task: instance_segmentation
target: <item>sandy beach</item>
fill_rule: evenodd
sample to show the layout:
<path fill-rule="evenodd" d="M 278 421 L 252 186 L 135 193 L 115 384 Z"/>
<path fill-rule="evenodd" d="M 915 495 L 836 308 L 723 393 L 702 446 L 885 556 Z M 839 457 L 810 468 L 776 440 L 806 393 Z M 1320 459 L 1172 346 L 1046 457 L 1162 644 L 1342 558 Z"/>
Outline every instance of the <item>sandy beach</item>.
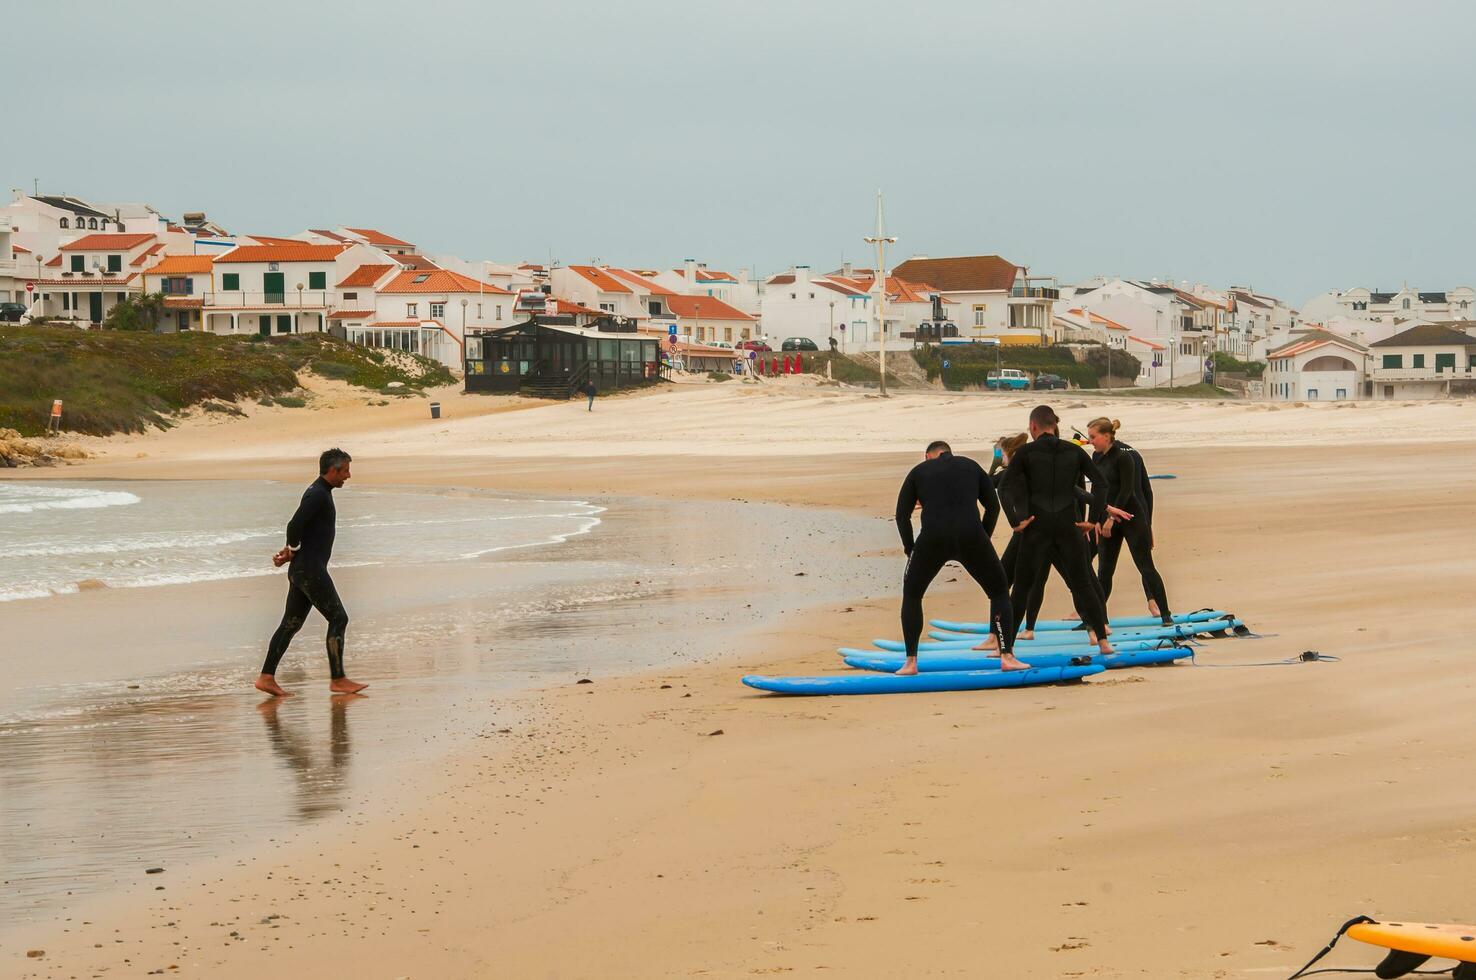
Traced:
<path fill-rule="evenodd" d="M 438 393 L 444 417 L 433 421 L 419 399 L 379 407 L 341 387 L 321 385 L 311 409 L 248 408 L 249 418 L 195 417 L 169 432 L 80 442 L 97 457 L 67 469 L 4 473 L 22 480 L 311 480 L 311 458 L 335 442 L 353 453 L 356 485 L 475 488 L 618 501 L 644 537 L 642 517 L 681 505 L 679 532 L 650 547 L 679 577 L 751 541 L 774 566 L 725 578 L 721 605 L 765 604 L 768 615 L 723 622 L 722 641 L 682 659 L 644 661 L 577 685 L 578 669 L 540 687 L 462 698 L 447 736 L 344 797 L 341 812 L 288 827 L 266 846 L 226 847 L 70 903 L 49 920 L 0 929 L 0 974 L 27 978 L 356 974 L 367 978 L 748 976 L 1275 977 L 1292 973 L 1355 913 L 1465 922 L 1476 916 L 1461 882 L 1473 861 L 1472 795 L 1457 776 L 1476 747 L 1465 713 L 1475 689 L 1464 630 L 1470 566 L 1458 504 L 1476 473 L 1476 409 L 1459 401 L 1291 406 L 1081 395 L 1050 399 L 1070 425 L 1108 413 L 1158 473 L 1157 558 L 1176 608 L 1230 608 L 1265 638 L 1206 642 L 1195 664 L 1108 674 L 1078 685 L 985 693 L 818 699 L 766 698 L 738 684 L 740 674 L 836 672 L 835 647 L 896 634 L 901 554 L 890 520 L 898 482 L 933 437 L 983 458 L 995 436 L 1022 429 L 1032 398 L 903 392 L 891 398 L 799 381 L 756 386 L 710 384 L 561 404 Z M 47 603 L 108 603 L 129 632 L 181 602 L 177 589 L 132 589 L 5 604 L 0 615 L 30 651 L 48 644 Z M 695 594 L 633 600 L 617 643 L 652 625 L 703 607 Z M 965 575 L 946 570 L 930 595 L 929 616 L 975 617 L 981 601 Z M 394 675 L 338 714 L 367 725 L 397 697 Z M 334 706 L 304 678 L 299 706 L 326 739 Z M 221 692 L 212 711 L 257 719 L 257 696 Z M 1135 576 L 1123 569 L 1113 614 L 1141 613 Z M 1313 649 L 1341 662 L 1254 667 Z M 1378 954 L 1348 942 L 1335 961 L 1372 967 Z M 374 768 L 376 743 L 355 742 L 351 766 Z M 1045 614 L 1065 614 L 1064 589 L 1052 587 Z M 744 503 L 767 506 L 747 524 Z"/>

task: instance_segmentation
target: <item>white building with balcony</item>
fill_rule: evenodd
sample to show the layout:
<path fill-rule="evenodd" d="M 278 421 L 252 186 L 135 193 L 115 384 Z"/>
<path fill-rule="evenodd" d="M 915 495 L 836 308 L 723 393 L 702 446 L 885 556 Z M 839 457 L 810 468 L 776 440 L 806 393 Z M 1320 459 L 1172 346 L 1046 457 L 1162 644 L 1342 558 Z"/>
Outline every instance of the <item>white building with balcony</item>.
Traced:
<path fill-rule="evenodd" d="M 865 344 L 877 338 L 871 281 L 863 282 L 840 276 L 815 276 L 807 265 L 798 265 L 765 280 L 761 316 L 763 333 L 776 346 L 789 337 L 803 337 L 813 341 L 822 350 L 828 350 L 830 338 L 834 337 L 841 350 L 862 350 Z"/>
<path fill-rule="evenodd" d="M 961 338 L 995 339 L 1005 344 L 1037 345 L 1049 342 L 1052 335 L 1054 303 L 1059 299 L 1059 289 L 1052 278 L 1030 276 L 1027 268 L 996 255 L 940 258 L 916 257 L 904 261 L 891 270 L 892 274 L 909 282 L 928 284 L 954 305 L 951 310 Z"/>
<path fill-rule="evenodd" d="M 1476 380 L 1476 339 L 1461 329 L 1462 321 L 1449 321 L 1442 323 L 1424 323 L 1416 325 L 1370 346 L 1372 397 L 1378 400 L 1404 400 L 1429 399 L 1451 395 L 1452 384 Z"/>
<path fill-rule="evenodd" d="M 1425 291 L 1406 286 L 1395 292 L 1357 287 L 1344 291 L 1334 290 L 1318 295 L 1303 305 L 1300 316 L 1306 321 L 1327 322 L 1339 317 L 1393 324 L 1400 320 L 1419 319 L 1431 322 L 1454 320 L 1469 320 L 1476 316 L 1476 290 L 1469 286 L 1461 286 L 1443 291 Z"/>
<path fill-rule="evenodd" d="M 445 269 L 399 269 L 391 278 L 376 285 L 372 319 L 343 321 L 348 340 L 368 346 L 401 350 L 429 357 L 459 371 L 463 368 L 466 332 L 508 326 L 511 322 L 516 295 L 499 287 Z"/>
<path fill-rule="evenodd" d="M 213 256 L 208 255 L 166 255 L 142 272 L 142 292 L 163 294 L 164 315 L 158 329 L 164 332 L 178 332 L 204 329 L 204 306 L 213 289 Z"/>
<path fill-rule="evenodd" d="M 264 336 L 326 331 L 328 317 L 339 305 L 335 285 L 360 266 L 384 262 L 384 254 L 365 245 L 319 245 L 297 242 L 290 245 L 240 245 L 214 258 L 211 293 L 204 298 L 203 313 L 205 329 L 218 333 L 257 333 Z"/>
<path fill-rule="evenodd" d="M 73 322 L 83 327 L 100 325 L 112 308 L 126 296 L 140 293 L 143 286 L 138 274 L 149 257 L 157 252 L 160 244 L 153 234 L 98 234 L 85 235 L 61 245 L 57 256 L 45 264 L 43 275 L 35 280 L 26 317 L 33 318 L 44 316 Z"/>
<path fill-rule="evenodd" d="M 648 277 L 677 294 L 711 297 L 751 315 L 759 316 L 761 305 L 760 282 L 751 279 L 748 269 L 740 269 L 736 274 L 721 270 L 711 269 L 704 263 L 689 258 L 685 260 L 682 268 L 656 273 Z"/>
<path fill-rule="evenodd" d="M 1266 400 L 1280 402 L 1305 401 L 1355 401 L 1368 397 L 1368 348 L 1352 340 L 1324 330 L 1316 329 L 1301 332 L 1299 336 L 1269 352 L 1261 384 Z"/>

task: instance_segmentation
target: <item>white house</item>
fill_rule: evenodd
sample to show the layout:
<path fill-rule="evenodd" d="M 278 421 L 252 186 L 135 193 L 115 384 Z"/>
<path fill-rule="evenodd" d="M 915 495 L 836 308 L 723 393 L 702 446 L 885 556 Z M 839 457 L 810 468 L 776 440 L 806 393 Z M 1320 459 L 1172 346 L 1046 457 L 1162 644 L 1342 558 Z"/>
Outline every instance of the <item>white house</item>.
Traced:
<path fill-rule="evenodd" d="M 713 297 L 742 311 L 756 316 L 760 314 L 761 302 L 759 282 L 751 280 L 748 269 L 741 269 L 735 274 L 725 271 L 711 269 L 705 264 L 690 258 L 685 260 L 682 268 L 653 273 L 649 277 L 662 286 L 678 294 Z"/>
<path fill-rule="evenodd" d="M 389 255 L 417 255 L 417 246 L 376 229 L 340 227 L 336 229 L 310 229 L 296 236 L 295 239 L 313 244 L 365 244 L 379 249 Z"/>
<path fill-rule="evenodd" d="M 804 337 L 813 341 L 822 350 L 827 350 L 832 336 L 842 350 L 861 349 L 867 342 L 877 339 L 871 284 L 838 276 L 813 276 L 809 266 L 799 265 L 765 280 L 761 320 L 764 333 L 771 341 L 780 341 L 792 337 Z"/>
<path fill-rule="evenodd" d="M 29 318 L 44 316 L 72 320 L 83 326 L 98 326 L 114 306 L 126 296 L 140 293 L 142 286 L 139 275 L 141 265 L 156 249 L 158 242 L 153 234 L 98 234 L 85 235 L 60 246 L 59 254 L 45 265 L 45 274 L 34 280 L 35 288 L 27 314 Z"/>
<path fill-rule="evenodd" d="M 746 340 L 756 339 L 759 335 L 757 318 L 715 297 L 696 295 L 673 294 L 664 298 L 674 317 L 680 336 L 693 339 L 699 344 L 716 342 L 733 344 Z"/>
<path fill-rule="evenodd" d="M 376 285 L 373 320 L 344 321 L 347 340 L 369 346 L 402 350 L 433 358 L 459 371 L 463 368 L 466 331 L 511 325 L 516 295 L 499 287 L 445 269 L 399 269 L 391 278 Z"/>
<path fill-rule="evenodd" d="M 1422 323 L 1370 345 L 1372 398 L 1383 400 L 1404 399 L 1428 399 L 1450 394 L 1452 382 L 1468 382 L 1476 378 L 1476 339 L 1459 327 L 1461 321 L 1450 321 L 1443 323 Z"/>
<path fill-rule="evenodd" d="M 555 295 L 593 309 L 598 309 L 615 316 L 633 319 L 643 319 L 649 315 L 641 300 L 644 291 L 624 277 L 616 277 L 601 267 L 590 265 L 571 265 L 550 270 L 550 284 Z"/>
<path fill-rule="evenodd" d="M 1365 287 L 1356 287 L 1343 291 L 1334 290 L 1318 295 L 1303 305 L 1301 313 L 1304 320 L 1326 322 L 1336 317 L 1359 320 L 1380 321 L 1390 325 L 1399 320 L 1420 319 L 1430 322 L 1472 319 L 1476 314 L 1476 291 L 1466 285 L 1443 291 L 1423 291 L 1407 286 L 1395 291 L 1372 290 Z"/>
<path fill-rule="evenodd" d="M 1295 339 L 1269 352 L 1262 382 L 1265 399 L 1272 401 L 1343 401 L 1360 400 L 1366 397 L 1369 350 L 1359 343 L 1323 330 L 1310 330 L 1302 333 Z"/>
<path fill-rule="evenodd" d="M 335 285 L 360 266 L 385 261 L 382 252 L 365 245 L 319 245 L 295 241 L 291 244 L 240 245 L 214 258 L 212 290 L 203 306 L 205 328 L 218 333 L 258 333 L 264 336 L 325 331 L 328 316 L 339 304 Z"/>
<path fill-rule="evenodd" d="M 996 255 L 940 258 L 916 257 L 904 261 L 891 270 L 893 275 L 913 283 L 927 284 L 953 303 L 953 317 L 961 337 L 979 339 L 992 338 L 1006 344 L 1042 344 L 1051 337 L 1053 306 L 1060 295 L 1053 279 L 1029 276 L 1027 268 Z"/>
<path fill-rule="evenodd" d="M 159 328 L 167 333 L 203 329 L 205 302 L 213 291 L 213 255 L 165 255 L 142 271 L 142 290 L 146 293 L 163 293 L 165 314 Z"/>

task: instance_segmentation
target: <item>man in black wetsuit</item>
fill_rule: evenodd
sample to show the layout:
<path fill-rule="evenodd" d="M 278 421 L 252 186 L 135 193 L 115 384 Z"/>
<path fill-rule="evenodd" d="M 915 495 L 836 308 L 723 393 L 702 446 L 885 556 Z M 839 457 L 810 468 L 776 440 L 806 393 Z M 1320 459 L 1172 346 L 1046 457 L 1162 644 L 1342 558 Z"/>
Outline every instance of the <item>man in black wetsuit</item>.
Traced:
<path fill-rule="evenodd" d="M 271 559 L 277 568 L 289 563 L 287 603 L 282 621 L 272 638 L 262 671 L 255 683 L 255 688 L 278 698 L 290 694 L 275 681 L 276 668 L 295 634 L 301 629 L 309 610 L 315 607 L 328 622 L 326 644 L 331 676 L 330 691 L 342 694 L 356 694 L 368 685 L 346 679 L 343 664 L 343 647 L 348 617 L 327 569 L 336 532 L 336 513 L 331 490 L 341 488 L 350 478 L 350 455 L 337 448 L 325 451 L 320 458 L 320 476 L 306 491 L 286 530 L 287 545 Z"/>
<path fill-rule="evenodd" d="M 1021 532 L 1019 555 L 1011 600 L 1016 618 L 1013 628 L 1017 631 L 1028 604 L 1029 591 L 1045 573 L 1055 551 L 1077 610 L 1082 614 L 1084 626 L 1095 636 L 1102 653 L 1114 652 L 1107 639 L 1106 611 L 1091 569 L 1083 531 L 1092 531 L 1107 514 L 1104 484 L 1089 456 L 1078 446 L 1060 439 L 1057 433 L 1058 419 L 1051 407 L 1042 405 L 1031 411 L 1029 429 L 1033 441 L 1020 448 L 1011 460 L 1010 475 L 1028 515 L 1014 530 Z M 1077 490 L 1083 477 L 1092 483 L 1092 499 L 1086 521 L 1079 520 Z"/>
<path fill-rule="evenodd" d="M 1015 658 L 1012 652 L 1014 629 L 1008 582 L 990 539 L 1001 509 L 994 486 L 982 467 L 970 458 L 954 456 L 947 442 L 936 441 L 927 447 L 925 460 L 910 471 L 899 493 L 895 518 L 908 561 L 904 578 L 901 618 L 907 658 L 898 675 L 916 674 L 918 645 L 924 623 L 922 600 L 930 584 L 947 561 L 957 560 L 984 590 L 990 599 L 990 624 L 1000 650 L 1001 670 L 1021 670 L 1029 667 Z M 921 532 L 914 542 L 911 516 L 918 503 L 922 505 Z M 978 506 L 985 508 L 982 523 Z"/>

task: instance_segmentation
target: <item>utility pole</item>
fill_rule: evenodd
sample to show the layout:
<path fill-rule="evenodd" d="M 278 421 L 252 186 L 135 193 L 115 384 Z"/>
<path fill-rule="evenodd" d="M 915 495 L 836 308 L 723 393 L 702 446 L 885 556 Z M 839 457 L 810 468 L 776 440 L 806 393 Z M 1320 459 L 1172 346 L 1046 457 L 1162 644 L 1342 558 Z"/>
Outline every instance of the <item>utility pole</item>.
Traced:
<path fill-rule="evenodd" d="M 877 193 L 876 232 L 875 237 L 867 237 L 863 239 L 866 243 L 875 245 L 877 256 L 876 280 L 878 287 L 878 303 L 877 308 L 881 339 L 880 354 L 880 382 L 879 395 L 887 397 L 886 377 L 886 289 L 885 245 L 896 243 L 897 237 L 886 237 L 884 229 L 883 197 L 880 188 Z"/>

